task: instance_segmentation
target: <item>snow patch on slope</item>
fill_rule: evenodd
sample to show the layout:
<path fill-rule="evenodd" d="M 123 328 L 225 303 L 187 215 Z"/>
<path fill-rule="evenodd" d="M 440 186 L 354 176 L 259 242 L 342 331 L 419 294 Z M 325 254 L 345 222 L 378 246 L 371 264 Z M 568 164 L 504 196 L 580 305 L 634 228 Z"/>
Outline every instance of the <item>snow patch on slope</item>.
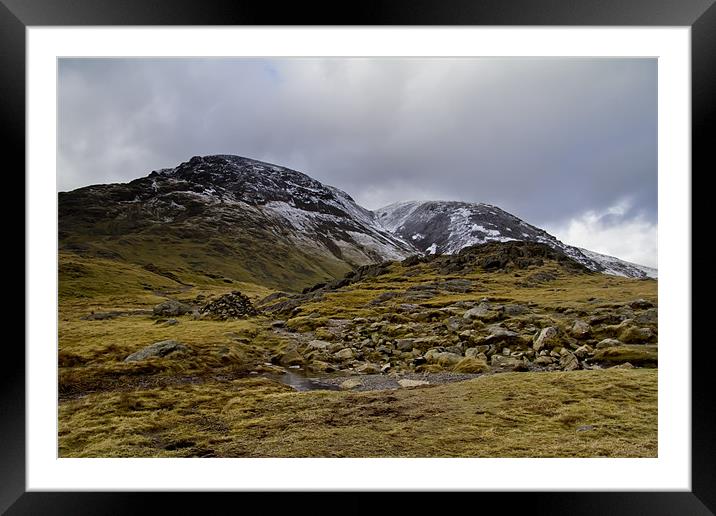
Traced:
<path fill-rule="evenodd" d="M 604 273 L 625 277 L 646 277 L 658 279 L 658 269 L 628 262 L 612 256 L 606 255 L 585 249 L 579 248 L 580 251 L 589 258 L 595 261 L 604 267 Z"/>

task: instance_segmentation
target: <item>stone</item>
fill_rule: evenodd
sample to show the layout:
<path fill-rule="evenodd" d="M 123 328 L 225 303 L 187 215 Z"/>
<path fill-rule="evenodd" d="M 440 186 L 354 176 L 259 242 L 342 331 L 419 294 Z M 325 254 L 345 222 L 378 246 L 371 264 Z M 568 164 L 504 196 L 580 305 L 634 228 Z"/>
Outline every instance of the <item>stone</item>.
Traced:
<path fill-rule="evenodd" d="M 633 369 L 634 367 L 630 362 L 626 362 L 621 364 L 610 367 L 609 369 Z"/>
<path fill-rule="evenodd" d="M 405 379 L 401 379 L 396 382 L 402 387 L 405 388 L 422 386 L 425 385 L 429 385 L 429 381 L 419 380 Z"/>
<path fill-rule="evenodd" d="M 579 362 L 576 356 L 571 352 L 563 349 L 562 355 L 560 359 L 560 367 L 565 371 L 570 371 L 574 370 L 579 369 Z"/>
<path fill-rule="evenodd" d="M 555 327 L 549 326 L 544 328 L 543 328 L 538 336 L 535 340 L 533 346 L 534 351 L 538 352 L 544 348 L 553 348 L 560 345 L 559 334 L 559 330 Z"/>
<path fill-rule="evenodd" d="M 191 313 L 193 310 L 193 306 L 175 300 L 169 299 L 157 305 L 153 309 L 153 314 L 156 316 L 178 316 Z"/>
<path fill-rule="evenodd" d="M 585 344 L 577 348 L 574 352 L 574 354 L 578 359 L 583 360 L 589 356 L 593 351 L 593 350 L 590 346 Z"/>
<path fill-rule="evenodd" d="M 274 328 L 284 328 L 286 325 L 286 321 L 284 320 L 276 320 L 271 322 L 271 327 Z"/>
<path fill-rule="evenodd" d="M 467 342 L 471 342 L 474 340 L 475 336 L 475 331 L 473 330 L 464 330 L 458 334 L 458 337 L 463 341 Z"/>
<path fill-rule="evenodd" d="M 545 356 L 539 356 L 534 362 L 535 365 L 544 366 L 550 365 L 554 363 L 555 363 L 555 359 L 553 357 Z"/>
<path fill-rule="evenodd" d="M 495 354 L 491 358 L 491 364 L 492 366 L 510 370 L 525 370 L 526 368 L 523 360 L 513 357 L 509 357 L 502 355 Z"/>
<path fill-rule="evenodd" d="M 363 385 L 363 383 L 358 379 L 352 378 L 347 380 L 346 380 L 340 384 L 340 389 L 343 390 L 352 390 L 356 388 L 364 386 Z"/>
<path fill-rule="evenodd" d="M 486 321 L 491 321 L 496 320 L 500 318 L 500 314 L 492 309 L 488 303 L 482 302 L 477 306 L 466 311 L 464 315 L 463 314 L 464 319 L 472 320 L 475 319 Z"/>
<path fill-rule="evenodd" d="M 649 328 L 643 328 L 632 326 L 628 326 L 619 333 L 619 340 L 625 343 L 637 344 L 640 343 L 647 343 L 655 339 L 655 333 Z"/>
<path fill-rule="evenodd" d="M 311 340 L 307 345 L 307 349 L 310 350 L 326 351 L 331 347 L 332 343 L 322 340 L 315 339 L 317 340 Z"/>
<path fill-rule="evenodd" d="M 518 304 L 510 304 L 504 306 L 504 313 L 508 316 L 516 316 L 521 315 L 527 312 L 529 310 L 526 306 Z"/>
<path fill-rule="evenodd" d="M 463 358 L 462 356 L 456 353 L 446 352 L 438 354 L 437 361 L 438 364 L 444 367 L 451 367 L 455 365 L 460 362 Z"/>
<path fill-rule="evenodd" d="M 395 344 L 397 349 L 401 350 L 402 351 L 409 351 L 413 349 L 414 345 L 414 339 L 410 338 L 404 338 L 402 339 L 397 339 Z"/>
<path fill-rule="evenodd" d="M 475 358 L 481 352 L 475 347 L 470 347 L 472 348 L 467 348 L 465 351 L 465 356 L 468 358 Z"/>
<path fill-rule="evenodd" d="M 456 317 L 450 317 L 444 323 L 446 328 L 451 331 L 454 332 L 458 331 L 462 326 L 464 320 L 460 318 Z"/>
<path fill-rule="evenodd" d="M 588 339 L 591 333 L 591 329 L 590 325 L 585 322 L 581 320 L 576 320 L 570 330 L 572 336 L 577 339 Z"/>
<path fill-rule="evenodd" d="M 641 325 L 658 325 L 658 313 L 656 308 L 651 308 L 639 314 L 634 317 L 634 323 Z"/>
<path fill-rule="evenodd" d="M 654 304 L 644 299 L 637 299 L 628 304 L 630 305 L 629 306 L 634 309 L 646 309 L 653 308 Z"/>
<path fill-rule="evenodd" d="M 444 339 L 436 336 L 431 336 L 427 337 L 423 337 L 417 338 L 413 340 L 413 347 L 421 351 L 425 351 L 431 348 L 437 347 L 442 344 Z"/>
<path fill-rule="evenodd" d="M 350 360 L 354 358 L 355 354 L 351 348 L 344 348 L 334 354 L 334 357 L 340 360 Z"/>
<path fill-rule="evenodd" d="M 391 369 L 391 365 L 392 364 L 388 363 L 384 365 L 383 365 L 380 370 L 381 373 L 386 373 Z"/>
<path fill-rule="evenodd" d="M 489 367 L 486 361 L 476 358 L 468 358 L 464 358 L 454 366 L 453 371 L 459 373 L 482 373 L 488 371 Z"/>
<path fill-rule="evenodd" d="M 162 325 L 167 327 L 169 326 L 173 326 L 179 324 L 179 321 L 176 319 L 171 318 L 171 319 L 166 320 Z"/>
<path fill-rule="evenodd" d="M 308 366 L 309 369 L 315 372 L 323 372 L 328 373 L 333 372 L 337 369 L 333 365 L 327 362 L 318 360 L 314 360 L 309 363 Z"/>
<path fill-rule="evenodd" d="M 463 350 L 461 345 L 453 345 L 445 348 L 446 351 L 452 353 L 459 355 L 462 355 Z"/>
<path fill-rule="evenodd" d="M 375 364 L 368 362 L 363 364 L 362 364 L 355 368 L 356 371 L 361 374 L 376 374 L 380 373 L 380 368 Z"/>
<path fill-rule="evenodd" d="M 184 345 L 174 340 L 165 340 L 163 341 L 157 342 L 127 356 L 124 361 L 129 362 L 139 361 L 156 357 L 161 358 L 176 352 L 188 351 L 188 348 Z"/>
<path fill-rule="evenodd" d="M 606 338 L 597 343 L 596 348 L 596 349 L 600 349 L 613 347 L 617 347 L 624 346 L 622 342 L 616 339 L 610 338 Z"/>
<path fill-rule="evenodd" d="M 279 359 L 279 364 L 286 366 L 290 366 L 299 365 L 303 364 L 304 360 L 301 354 L 295 349 L 290 349 L 281 355 Z"/>

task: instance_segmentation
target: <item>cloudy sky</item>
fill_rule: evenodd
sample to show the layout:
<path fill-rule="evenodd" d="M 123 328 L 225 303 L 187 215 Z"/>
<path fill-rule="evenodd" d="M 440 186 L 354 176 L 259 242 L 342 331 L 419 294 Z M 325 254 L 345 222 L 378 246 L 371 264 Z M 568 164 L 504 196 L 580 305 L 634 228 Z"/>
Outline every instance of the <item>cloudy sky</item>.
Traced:
<path fill-rule="evenodd" d="M 402 200 L 457 200 L 492 203 L 554 234 L 563 241 L 646 265 L 657 266 L 657 61 L 652 59 L 481 58 L 337 59 L 61 59 L 59 66 L 59 113 L 58 190 L 64 191 L 91 184 L 128 181 L 160 168 L 172 167 L 198 154 L 236 154 L 293 168 L 347 192 L 360 204 L 371 209 Z"/>

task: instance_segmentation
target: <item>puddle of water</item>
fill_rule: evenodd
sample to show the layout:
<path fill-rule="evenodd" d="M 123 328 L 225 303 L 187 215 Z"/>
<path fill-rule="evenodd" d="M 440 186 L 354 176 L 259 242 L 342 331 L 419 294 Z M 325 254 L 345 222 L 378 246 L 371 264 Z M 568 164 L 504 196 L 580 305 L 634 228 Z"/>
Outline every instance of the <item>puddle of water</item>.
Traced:
<path fill-rule="evenodd" d="M 315 378 L 309 378 L 299 372 L 288 371 L 281 375 L 272 375 L 271 378 L 276 380 L 293 388 L 298 391 L 325 390 L 339 390 L 338 386 L 328 384 L 320 382 L 320 380 Z"/>

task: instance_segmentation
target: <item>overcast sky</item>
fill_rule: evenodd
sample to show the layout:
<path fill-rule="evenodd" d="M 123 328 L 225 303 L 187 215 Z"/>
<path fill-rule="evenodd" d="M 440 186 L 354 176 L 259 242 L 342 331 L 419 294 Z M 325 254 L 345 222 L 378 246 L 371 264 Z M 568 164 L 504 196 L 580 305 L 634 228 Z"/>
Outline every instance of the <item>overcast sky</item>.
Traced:
<path fill-rule="evenodd" d="M 59 119 L 58 190 L 64 191 L 91 184 L 128 181 L 160 168 L 173 167 L 197 154 L 236 154 L 293 168 L 347 192 L 360 204 L 371 209 L 402 200 L 457 200 L 492 203 L 552 233 L 565 242 L 654 267 L 657 263 L 657 62 L 653 59 L 493 58 L 421 59 L 61 59 L 59 67 Z"/>

